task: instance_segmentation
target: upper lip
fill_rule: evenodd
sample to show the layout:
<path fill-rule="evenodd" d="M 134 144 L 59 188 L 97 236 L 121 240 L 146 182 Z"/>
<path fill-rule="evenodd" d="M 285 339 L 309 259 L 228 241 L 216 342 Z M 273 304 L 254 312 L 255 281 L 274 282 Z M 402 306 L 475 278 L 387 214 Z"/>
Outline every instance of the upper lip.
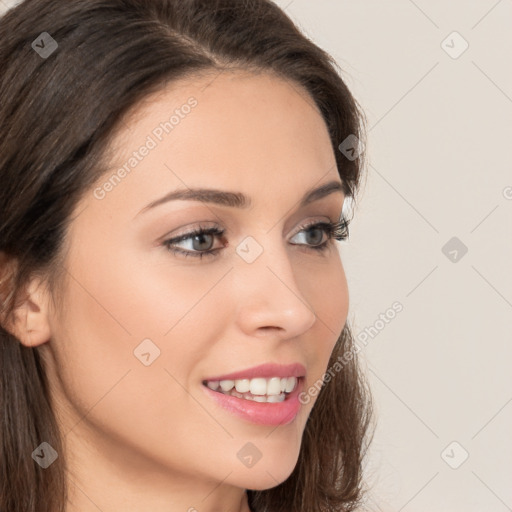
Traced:
<path fill-rule="evenodd" d="M 207 381 L 235 380 L 242 379 L 264 378 L 277 377 L 288 377 L 293 376 L 298 378 L 306 376 L 306 367 L 300 363 L 294 363 L 286 365 L 271 363 L 266 363 L 254 367 L 224 375 L 211 377 L 204 380 Z"/>

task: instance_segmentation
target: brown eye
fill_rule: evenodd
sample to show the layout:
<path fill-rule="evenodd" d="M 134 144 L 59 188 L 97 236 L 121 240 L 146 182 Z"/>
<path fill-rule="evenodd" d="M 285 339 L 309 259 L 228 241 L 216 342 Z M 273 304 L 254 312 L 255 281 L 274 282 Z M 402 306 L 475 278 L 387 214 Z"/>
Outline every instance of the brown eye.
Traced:
<path fill-rule="evenodd" d="M 328 249 L 331 241 L 335 239 L 338 240 L 346 240 L 348 237 L 348 222 L 343 219 L 338 222 L 324 222 L 305 225 L 295 236 L 299 235 L 301 233 L 307 233 L 306 237 L 306 244 L 296 244 L 298 245 L 305 245 L 306 248 L 320 251 Z M 327 235 L 327 240 L 322 243 L 321 241 L 324 233 Z"/>
<path fill-rule="evenodd" d="M 170 252 L 180 254 L 187 256 L 197 257 L 201 258 L 206 255 L 214 255 L 222 248 L 212 249 L 215 239 L 216 238 L 221 238 L 225 231 L 217 227 L 204 228 L 200 226 L 199 228 L 188 233 L 166 240 L 162 243 Z M 192 245 L 185 249 L 177 247 L 177 244 L 183 243 L 184 241 Z"/>

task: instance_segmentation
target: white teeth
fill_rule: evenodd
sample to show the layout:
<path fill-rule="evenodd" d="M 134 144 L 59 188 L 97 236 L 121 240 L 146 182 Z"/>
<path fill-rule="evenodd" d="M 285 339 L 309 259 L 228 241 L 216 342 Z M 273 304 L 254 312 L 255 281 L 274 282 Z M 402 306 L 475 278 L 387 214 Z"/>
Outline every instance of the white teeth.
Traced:
<path fill-rule="evenodd" d="M 242 379 L 238 380 L 235 380 L 235 384 L 236 390 L 240 393 L 244 393 L 249 391 L 250 387 L 250 380 L 248 379 Z"/>
<path fill-rule="evenodd" d="M 219 386 L 222 391 L 227 393 L 232 391 L 241 394 L 249 392 L 253 395 L 260 396 L 278 396 L 284 392 L 289 393 L 295 389 L 298 379 L 295 377 L 286 377 L 282 378 L 276 377 L 267 378 L 244 379 L 213 381 L 207 381 L 206 384 L 211 390 L 218 390 Z"/>
<path fill-rule="evenodd" d="M 281 392 L 281 379 L 277 377 L 273 377 L 275 378 L 270 378 L 267 383 L 267 389 L 266 394 L 269 395 L 279 395 Z"/>
<path fill-rule="evenodd" d="M 287 380 L 287 382 L 285 390 L 286 392 L 290 392 L 295 388 L 297 381 L 298 380 L 294 377 L 288 377 Z"/>
<path fill-rule="evenodd" d="M 215 390 L 219 387 L 219 381 L 207 381 L 207 385 L 210 389 Z"/>
<path fill-rule="evenodd" d="M 255 378 L 250 380 L 250 390 L 251 394 L 256 395 L 265 395 L 267 391 L 267 382 L 265 378 Z"/>
<path fill-rule="evenodd" d="M 286 397 L 284 392 L 278 395 L 264 396 L 254 396 L 249 393 L 239 393 L 234 389 L 229 392 L 224 393 L 238 398 L 243 399 L 261 402 L 278 403 L 284 401 Z"/>
<path fill-rule="evenodd" d="M 284 394 L 279 394 L 281 395 L 274 395 L 268 396 L 267 401 L 268 402 L 272 403 L 276 403 L 284 401 L 285 397 Z"/>
<path fill-rule="evenodd" d="M 220 386 L 223 391 L 229 391 L 234 387 L 235 383 L 233 380 L 221 380 L 220 382 Z"/>

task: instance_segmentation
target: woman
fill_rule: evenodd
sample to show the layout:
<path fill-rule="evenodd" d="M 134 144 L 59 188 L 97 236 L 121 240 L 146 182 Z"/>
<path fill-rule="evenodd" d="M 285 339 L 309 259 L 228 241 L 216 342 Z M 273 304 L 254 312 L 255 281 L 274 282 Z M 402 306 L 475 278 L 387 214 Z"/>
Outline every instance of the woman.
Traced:
<path fill-rule="evenodd" d="M 363 115 L 328 55 L 303 36 L 286 15 L 270 1 L 210 0 L 27 0 L 0 19 L 0 171 L 1 419 L 0 511 L 4 512 L 173 511 L 290 511 L 353 510 L 361 500 L 361 471 L 371 413 L 369 394 L 357 366 L 352 335 L 347 323 L 348 289 L 336 241 L 348 238 L 346 207 L 359 188 L 362 158 L 347 142 L 362 140 Z"/>

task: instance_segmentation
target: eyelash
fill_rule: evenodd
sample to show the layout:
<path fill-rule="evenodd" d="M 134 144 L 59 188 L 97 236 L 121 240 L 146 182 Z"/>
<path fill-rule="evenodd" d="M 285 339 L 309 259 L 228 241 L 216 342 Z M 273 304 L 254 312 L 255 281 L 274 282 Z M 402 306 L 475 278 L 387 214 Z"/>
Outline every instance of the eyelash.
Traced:
<path fill-rule="evenodd" d="M 306 249 L 316 251 L 319 253 L 327 250 L 330 243 L 333 240 L 343 241 L 349 239 L 349 230 L 348 228 L 350 221 L 342 217 L 338 222 L 319 222 L 303 225 L 297 233 L 315 228 L 321 228 L 328 237 L 326 241 L 316 246 L 301 244 L 294 245 L 304 245 Z M 200 258 L 207 256 L 213 256 L 223 248 L 212 249 L 205 251 L 191 251 L 173 247 L 172 244 L 178 243 L 193 237 L 211 234 L 220 237 L 225 234 L 225 229 L 221 229 L 217 227 L 208 227 L 199 226 L 197 229 L 174 238 L 163 241 L 162 245 L 166 247 L 171 253 Z"/>

